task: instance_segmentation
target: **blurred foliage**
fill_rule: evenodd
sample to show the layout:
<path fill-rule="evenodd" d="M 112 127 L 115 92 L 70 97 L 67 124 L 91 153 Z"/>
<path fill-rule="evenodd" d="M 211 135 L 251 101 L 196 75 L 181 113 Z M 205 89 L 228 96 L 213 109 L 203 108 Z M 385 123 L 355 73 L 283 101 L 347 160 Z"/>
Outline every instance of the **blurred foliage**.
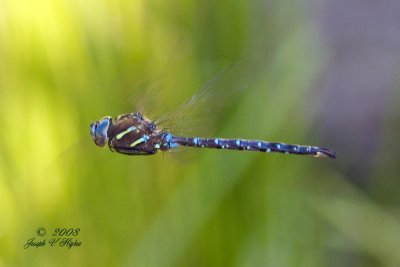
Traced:
<path fill-rule="evenodd" d="M 392 266 L 399 264 L 400 228 L 398 220 L 390 211 L 350 184 L 336 169 L 342 150 L 338 152 L 338 161 L 282 155 L 225 151 L 193 151 L 196 157 L 188 162 L 176 162 L 162 153 L 149 157 L 127 157 L 94 146 L 89 134 L 89 123 L 103 116 L 132 112 L 141 95 L 146 95 L 163 112 L 178 106 L 215 75 L 234 62 L 249 61 L 243 75 L 246 86 L 237 98 L 228 98 L 221 112 L 215 112 L 218 136 L 251 138 L 320 145 L 319 137 L 312 129 L 317 110 L 310 109 L 307 97 L 312 93 L 326 61 L 326 51 L 302 4 L 289 1 L 174 1 L 46 0 L 22 1 L 1 0 L 0 7 L 0 103 L 2 129 L 0 136 L 0 266 L 296 266 L 341 266 L 347 255 L 357 258 L 356 266 Z M 47 240 L 55 228 L 80 228 L 80 248 L 50 247 L 22 249 L 27 240 L 36 236 L 37 227 L 47 228 Z M 239 85 L 244 79 L 237 77 Z"/>

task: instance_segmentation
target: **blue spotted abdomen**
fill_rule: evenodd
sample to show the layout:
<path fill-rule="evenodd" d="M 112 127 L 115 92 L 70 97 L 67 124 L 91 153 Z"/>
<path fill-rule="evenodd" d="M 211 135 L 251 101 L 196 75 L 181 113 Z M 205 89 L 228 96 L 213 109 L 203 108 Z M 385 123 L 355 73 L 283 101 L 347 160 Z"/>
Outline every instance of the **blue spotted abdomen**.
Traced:
<path fill-rule="evenodd" d="M 228 149 L 231 150 L 244 150 L 266 152 L 274 152 L 305 155 L 324 156 L 332 158 L 336 157 L 336 152 L 330 149 L 313 146 L 293 145 L 294 144 L 276 143 L 256 140 L 238 139 L 208 138 L 188 137 L 179 137 L 171 135 L 169 146 L 172 148 L 178 146 L 185 146 L 203 148 Z"/>

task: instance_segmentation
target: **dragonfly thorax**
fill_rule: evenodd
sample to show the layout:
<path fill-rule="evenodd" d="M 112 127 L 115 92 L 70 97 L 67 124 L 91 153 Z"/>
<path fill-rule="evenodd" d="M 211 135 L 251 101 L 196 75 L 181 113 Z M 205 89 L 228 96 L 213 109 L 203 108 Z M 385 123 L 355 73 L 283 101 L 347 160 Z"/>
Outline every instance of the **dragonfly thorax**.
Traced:
<path fill-rule="evenodd" d="M 107 143 L 112 151 L 116 151 L 121 153 L 133 155 L 139 155 L 154 154 L 158 149 L 167 150 L 170 146 L 171 135 L 157 128 L 154 122 L 146 118 L 140 113 L 131 113 L 127 114 L 121 115 L 114 119 L 110 117 L 106 117 L 98 121 L 91 124 L 91 135 L 97 146 L 103 146 Z"/>

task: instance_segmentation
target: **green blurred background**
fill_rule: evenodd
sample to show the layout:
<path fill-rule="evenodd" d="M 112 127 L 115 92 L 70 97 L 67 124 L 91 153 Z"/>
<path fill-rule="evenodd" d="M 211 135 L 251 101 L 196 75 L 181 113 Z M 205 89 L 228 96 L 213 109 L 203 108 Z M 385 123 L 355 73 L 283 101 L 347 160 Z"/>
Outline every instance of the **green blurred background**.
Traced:
<path fill-rule="evenodd" d="M 396 1 L 357 3 L 342 1 L 224 1 L 54 0 L 15 1 L 1 0 L 0 7 L 0 266 L 400 266 L 399 176 L 399 123 L 398 56 L 400 50 Z M 146 98 L 159 115 L 168 110 L 176 108 L 216 75 L 234 62 L 246 62 L 222 79 L 222 86 L 235 93 L 220 100 L 211 99 L 209 108 L 216 117 L 198 126 L 199 133 L 205 130 L 220 137 L 238 137 L 326 146 L 337 150 L 338 160 L 308 157 L 229 151 L 199 150 L 168 155 L 159 154 L 147 157 L 129 157 L 96 147 L 89 134 L 89 123 L 106 115 L 115 116 L 135 110 L 140 97 Z M 49 240 L 55 228 L 79 228 L 80 247 L 23 247 L 29 238 Z M 42 226 L 48 231 L 44 237 L 37 236 L 35 230 Z"/>

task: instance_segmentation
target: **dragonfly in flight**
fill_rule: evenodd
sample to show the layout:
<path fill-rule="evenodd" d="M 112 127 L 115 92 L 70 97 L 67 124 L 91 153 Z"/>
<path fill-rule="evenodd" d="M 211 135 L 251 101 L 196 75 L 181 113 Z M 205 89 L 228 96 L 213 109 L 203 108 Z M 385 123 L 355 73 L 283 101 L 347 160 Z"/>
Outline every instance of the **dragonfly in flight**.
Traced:
<path fill-rule="evenodd" d="M 336 152 L 332 149 L 314 146 L 289 144 L 277 142 L 269 142 L 260 140 L 236 139 L 214 138 L 193 137 L 177 136 L 165 129 L 158 127 L 155 122 L 147 118 L 140 113 L 131 113 L 118 116 L 114 119 L 108 115 L 97 121 L 90 124 L 90 132 L 95 144 L 101 147 L 108 145 L 111 150 L 120 153 L 130 155 L 153 155 L 159 150 L 166 151 L 180 147 L 189 147 L 202 148 L 221 149 L 245 151 L 256 151 L 270 153 L 281 153 L 303 155 L 311 155 L 317 157 L 321 157 L 336 158 Z"/>
<path fill-rule="evenodd" d="M 305 145 L 289 144 L 278 142 L 270 142 L 261 140 L 214 138 L 206 138 L 195 136 L 178 135 L 164 127 L 159 127 L 166 121 L 172 121 L 181 116 L 186 117 L 190 112 L 199 110 L 201 118 L 207 117 L 206 110 L 214 110 L 210 108 L 211 96 L 219 101 L 227 98 L 220 96 L 226 92 L 220 90 L 216 90 L 216 82 L 220 81 L 221 76 L 227 72 L 233 65 L 231 66 L 211 80 L 200 92 L 195 95 L 179 109 L 171 113 L 156 121 L 151 120 L 144 116 L 142 112 L 131 113 L 120 115 L 115 118 L 108 116 L 102 118 L 90 124 L 90 132 L 95 144 L 101 147 L 108 145 L 111 150 L 120 153 L 130 155 L 154 155 L 158 150 L 167 151 L 183 147 L 187 147 L 217 149 L 247 151 L 256 151 L 270 153 L 281 153 L 303 155 L 311 155 L 317 157 L 321 157 L 336 158 L 336 152 L 331 149 L 322 147 Z M 235 80 L 236 85 L 238 84 L 237 79 L 239 75 L 232 73 L 235 77 L 227 78 L 228 81 Z M 180 128 L 188 128 L 185 124 Z M 200 105 L 205 103 L 206 107 Z M 230 86 L 230 93 L 233 88 Z"/>

